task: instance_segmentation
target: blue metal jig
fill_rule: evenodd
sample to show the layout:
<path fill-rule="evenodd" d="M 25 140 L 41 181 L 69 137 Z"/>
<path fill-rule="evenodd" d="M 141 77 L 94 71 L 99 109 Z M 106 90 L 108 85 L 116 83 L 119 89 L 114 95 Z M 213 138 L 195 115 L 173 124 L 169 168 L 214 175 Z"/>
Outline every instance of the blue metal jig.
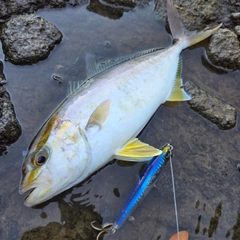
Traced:
<path fill-rule="evenodd" d="M 100 236 L 104 233 L 109 233 L 114 234 L 122 225 L 130 215 L 139 203 L 148 193 L 153 185 L 156 181 L 160 174 L 162 168 L 168 161 L 168 153 L 172 154 L 171 153 L 173 147 L 168 143 L 163 149 L 160 155 L 151 159 L 147 164 L 140 176 L 138 180 L 135 184 L 126 201 L 117 219 L 114 223 L 108 223 L 104 224 L 101 228 L 94 226 L 95 221 L 91 223 L 92 227 L 100 232 L 97 237 L 98 240 Z"/>

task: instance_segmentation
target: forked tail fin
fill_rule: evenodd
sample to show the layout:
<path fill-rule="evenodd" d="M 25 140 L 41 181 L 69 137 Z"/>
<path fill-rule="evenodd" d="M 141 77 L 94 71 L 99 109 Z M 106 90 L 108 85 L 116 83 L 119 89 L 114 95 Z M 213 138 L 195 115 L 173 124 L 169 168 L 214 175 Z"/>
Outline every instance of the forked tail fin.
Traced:
<path fill-rule="evenodd" d="M 167 12 L 168 20 L 171 32 L 174 39 L 184 40 L 183 48 L 186 48 L 195 44 L 207 38 L 213 34 L 216 30 L 220 28 L 222 24 L 220 24 L 210 27 L 208 27 L 203 30 L 199 32 L 194 31 L 192 32 L 187 32 L 184 27 L 182 20 L 179 15 L 177 10 L 173 5 L 172 1 L 171 0 L 167 0 Z"/>

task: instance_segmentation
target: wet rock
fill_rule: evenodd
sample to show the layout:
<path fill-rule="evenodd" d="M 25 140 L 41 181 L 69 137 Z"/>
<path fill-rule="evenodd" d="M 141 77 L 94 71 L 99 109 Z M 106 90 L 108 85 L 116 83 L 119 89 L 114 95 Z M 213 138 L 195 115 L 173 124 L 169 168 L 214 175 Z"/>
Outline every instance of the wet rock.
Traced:
<path fill-rule="evenodd" d="M 236 124 L 236 110 L 234 107 L 218 98 L 208 93 L 202 89 L 197 85 L 189 81 L 184 85 L 185 90 L 189 93 L 189 94 L 192 98 L 188 103 L 192 109 L 200 114 L 204 117 L 209 120 L 215 124 L 221 129 L 229 129 L 233 128 Z"/>
<path fill-rule="evenodd" d="M 2 42 L 3 49 L 6 59 L 16 64 L 30 64 L 35 63 L 48 57 L 49 54 L 56 44 L 60 43 L 62 36 L 61 32 L 57 28 L 57 27 L 46 20 L 35 14 L 31 14 L 27 15 L 23 15 L 17 16 L 13 18 L 2 26 L 0 38 Z"/>
<path fill-rule="evenodd" d="M 5 88 L 2 85 L 6 83 L 6 79 L 4 74 L 3 71 L 3 64 L 1 60 L 0 63 L 0 156 L 7 153 L 7 146 L 13 143 L 20 137 L 21 133 L 21 127 L 16 117 L 16 115 L 14 111 L 14 108 L 9 95 Z"/>
<path fill-rule="evenodd" d="M 235 26 L 234 30 L 237 36 L 240 37 L 240 25 L 236 26 Z"/>
<path fill-rule="evenodd" d="M 183 20 L 184 24 L 188 30 L 199 30 L 204 28 L 209 25 L 213 25 L 217 23 L 222 22 L 224 26 L 229 28 L 233 30 L 235 26 L 240 24 L 240 6 L 239 2 L 234 2 L 230 4 L 223 0 L 211 0 L 207 1 L 203 0 L 198 1 L 178 0 L 173 0 L 174 4 Z M 239 57 L 240 55 L 239 46 L 239 42 L 236 36 L 233 32 L 228 32 L 224 32 L 220 30 L 212 38 L 211 45 L 209 49 L 208 54 L 209 59 L 216 65 L 233 70 L 240 69 Z M 159 1 L 155 0 L 155 11 L 157 15 L 160 19 L 166 19 L 166 5 L 165 1 Z"/>
<path fill-rule="evenodd" d="M 6 154 L 7 146 L 13 143 L 20 137 L 21 133 L 21 127 L 16 117 L 14 110 L 14 108 L 9 95 L 5 88 L 2 86 L 0 86 L 0 155 Z"/>
<path fill-rule="evenodd" d="M 72 6 L 82 5 L 88 2 L 92 5 L 97 4 L 99 4 L 98 0 L 44 0 L 12 0 L 10 1 L 0 1 L 0 19 L 6 19 L 12 16 L 13 15 L 24 13 L 32 13 L 37 10 L 41 8 L 47 7 L 56 8 L 60 8 L 64 7 L 68 4 Z M 143 6 L 149 3 L 151 1 L 149 0 L 105 0 L 106 3 L 111 5 L 128 7 L 132 8 L 136 6 Z M 103 1 L 99 1 L 104 3 L 104 0 Z"/>
<path fill-rule="evenodd" d="M 23 13 L 33 13 L 34 11 L 44 7 L 59 8 L 65 7 L 68 3 L 72 5 L 75 5 L 83 3 L 89 1 L 87 0 L 27 0 L 29 1 L 23 0 L 13 0 L 9 1 L 0 1 L 0 19 L 6 19 L 12 16 L 13 15 L 15 15 Z"/>
<path fill-rule="evenodd" d="M 96 8 L 92 5 L 100 5 L 100 2 L 104 2 L 105 1 L 91 0 L 41 0 L 43 1 L 37 0 L 13 0 L 9 1 L 0 1 L 0 19 L 7 19 L 14 15 L 25 13 L 32 13 L 37 10 L 46 7 L 56 8 L 60 8 L 64 7 L 68 5 L 73 6 L 82 5 L 86 3 L 90 3 L 91 7 L 90 9 L 94 9 Z M 132 8 L 136 6 L 140 6 L 141 7 L 146 5 L 151 1 L 149 0 L 115 0 L 117 1 L 111 0 L 105 0 L 107 6 L 108 4 L 115 6 L 113 5 L 120 7 L 120 6 L 124 7 L 128 7 Z"/>
<path fill-rule="evenodd" d="M 5 84 L 6 84 L 6 78 L 3 71 L 3 63 L 4 62 L 0 61 L 0 86 L 1 86 Z"/>
<path fill-rule="evenodd" d="M 230 16 L 234 23 L 238 23 L 239 25 L 240 21 L 240 12 L 235 12 L 237 13 L 231 13 Z"/>
<path fill-rule="evenodd" d="M 219 29 L 217 32 L 212 35 L 207 51 L 208 56 L 212 63 L 218 66 L 220 66 L 228 69 L 235 70 L 240 69 L 240 44 L 238 40 L 237 35 L 233 32 L 227 29 Z"/>
<path fill-rule="evenodd" d="M 212 0 L 208 1 L 202 0 L 197 1 L 179 0 L 173 0 L 174 4 L 183 20 L 184 24 L 188 30 L 192 30 L 205 28 L 209 23 L 212 23 L 220 19 L 223 9 L 223 5 L 221 1 L 217 0 Z M 166 14 L 166 1 L 161 1 L 155 0 L 155 11 L 158 17 L 162 19 L 167 17 Z"/>
<path fill-rule="evenodd" d="M 224 26 L 232 29 L 237 24 L 233 23 L 235 21 L 231 15 L 236 12 L 240 12 L 240 6 L 239 1 L 233 3 L 233 2 L 229 3 L 229 1 L 223 0 L 207 0 L 209 1 L 201 0 L 197 1 L 181 0 L 173 0 L 174 4 L 178 10 L 183 20 L 186 27 L 190 30 L 201 29 L 205 28 L 209 24 L 223 23 Z M 162 1 L 155 0 L 155 11 L 157 15 L 160 19 L 166 19 L 166 6 L 165 8 L 166 2 Z"/>

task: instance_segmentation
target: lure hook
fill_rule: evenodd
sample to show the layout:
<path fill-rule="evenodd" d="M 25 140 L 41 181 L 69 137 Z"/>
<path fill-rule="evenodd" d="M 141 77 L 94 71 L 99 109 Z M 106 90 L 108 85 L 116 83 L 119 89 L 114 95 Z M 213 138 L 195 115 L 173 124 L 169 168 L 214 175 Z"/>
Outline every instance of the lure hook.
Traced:
<path fill-rule="evenodd" d="M 112 223 L 107 223 L 102 226 L 103 227 L 98 227 L 94 225 L 96 222 L 97 221 L 92 221 L 91 224 L 92 228 L 98 231 L 100 231 L 97 236 L 96 239 L 96 240 L 100 240 L 99 239 L 101 235 L 107 233 L 110 229 L 111 231 L 111 229 L 113 225 Z"/>

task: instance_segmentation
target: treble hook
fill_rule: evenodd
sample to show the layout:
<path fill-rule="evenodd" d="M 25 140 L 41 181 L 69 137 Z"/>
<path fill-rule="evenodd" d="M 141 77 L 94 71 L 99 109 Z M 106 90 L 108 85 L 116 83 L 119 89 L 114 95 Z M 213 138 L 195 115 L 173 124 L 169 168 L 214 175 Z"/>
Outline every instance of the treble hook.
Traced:
<path fill-rule="evenodd" d="M 96 239 L 96 240 L 100 240 L 99 239 L 101 235 L 106 233 L 110 231 L 112 229 L 113 223 L 107 223 L 102 226 L 103 227 L 98 227 L 94 225 L 96 222 L 97 221 L 92 221 L 91 224 L 92 228 L 98 231 L 100 231 L 97 236 Z"/>

